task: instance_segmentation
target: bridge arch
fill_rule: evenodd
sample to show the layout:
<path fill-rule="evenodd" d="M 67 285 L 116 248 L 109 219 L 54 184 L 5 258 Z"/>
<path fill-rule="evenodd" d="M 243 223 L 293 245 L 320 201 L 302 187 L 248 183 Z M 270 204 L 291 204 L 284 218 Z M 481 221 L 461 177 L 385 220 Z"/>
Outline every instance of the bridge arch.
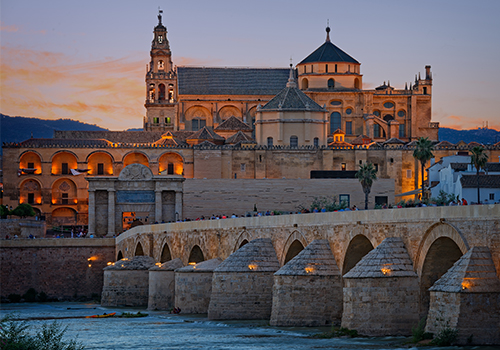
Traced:
<path fill-rule="evenodd" d="M 345 251 L 345 253 L 342 265 L 342 275 L 344 275 L 348 272 L 369 252 L 374 249 L 374 245 L 372 241 L 363 234 L 359 233 L 350 238 L 349 242 L 346 248 L 341 251 Z"/>
<path fill-rule="evenodd" d="M 203 252 L 199 246 L 199 245 L 196 244 L 191 248 L 190 253 L 188 260 L 188 263 L 198 263 L 204 261 L 205 259 Z"/>
<path fill-rule="evenodd" d="M 117 256 L 116 261 L 118 261 L 122 259 L 123 259 L 123 254 L 121 250 L 119 250 Z"/>
<path fill-rule="evenodd" d="M 420 317 L 425 317 L 428 311 L 430 299 L 430 294 L 428 289 L 451 268 L 456 261 L 469 250 L 469 246 L 464 236 L 453 226 L 447 223 L 438 222 L 432 225 L 426 230 L 418 250 L 416 260 L 416 269 L 420 279 Z"/>
<path fill-rule="evenodd" d="M 169 244 L 169 241 L 167 237 L 165 237 L 161 245 L 161 250 L 159 253 L 159 259 L 155 259 L 158 261 L 162 263 L 172 260 L 172 254 L 170 248 L 171 244 Z"/>
<path fill-rule="evenodd" d="M 308 242 L 304 235 L 298 230 L 294 230 L 289 236 L 285 243 L 280 258 L 279 256 L 280 265 L 282 266 L 284 265 L 295 256 L 308 245 Z"/>
<path fill-rule="evenodd" d="M 134 252 L 134 256 L 142 256 L 146 255 L 144 253 L 143 247 L 140 241 L 140 239 L 136 244 Z"/>
<path fill-rule="evenodd" d="M 248 243 L 253 239 L 250 235 L 248 231 L 245 228 L 239 235 L 236 241 L 236 243 L 233 249 L 233 253 L 243 246 L 244 245 Z"/>

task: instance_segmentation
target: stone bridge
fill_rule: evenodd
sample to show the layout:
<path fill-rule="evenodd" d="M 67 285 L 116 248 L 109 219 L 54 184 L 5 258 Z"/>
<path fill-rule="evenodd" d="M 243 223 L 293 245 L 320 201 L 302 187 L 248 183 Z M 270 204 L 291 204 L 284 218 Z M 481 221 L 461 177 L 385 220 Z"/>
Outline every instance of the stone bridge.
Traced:
<path fill-rule="evenodd" d="M 185 265 L 191 262 L 198 262 L 218 257 L 225 259 L 245 243 L 258 238 L 270 238 L 282 266 L 315 239 L 327 239 L 342 275 L 346 274 L 365 255 L 388 237 L 401 237 L 413 263 L 413 268 L 418 275 L 424 305 L 428 304 L 426 291 L 464 254 L 473 246 L 485 246 L 490 249 L 498 276 L 500 277 L 500 205 L 436 207 L 321 213 L 199 221 L 180 223 L 138 226 L 116 237 L 117 260 L 138 255 L 148 255 L 161 262 L 180 257 Z"/>

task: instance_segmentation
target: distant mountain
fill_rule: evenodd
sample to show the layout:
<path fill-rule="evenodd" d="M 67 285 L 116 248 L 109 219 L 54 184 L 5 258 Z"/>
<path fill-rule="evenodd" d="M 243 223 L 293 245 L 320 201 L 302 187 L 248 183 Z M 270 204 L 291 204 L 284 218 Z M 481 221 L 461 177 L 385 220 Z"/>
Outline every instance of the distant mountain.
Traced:
<path fill-rule="evenodd" d="M 458 130 L 447 128 L 440 128 L 438 132 L 438 136 L 440 141 L 447 141 L 451 143 L 455 144 L 461 141 L 468 143 L 474 141 L 485 145 L 490 144 L 494 144 L 500 141 L 500 131 L 494 130 L 495 129 L 482 128 L 467 130 Z"/>
<path fill-rule="evenodd" d="M 6 115 L 0 114 L 1 120 L 0 119 L 1 142 L 20 142 L 30 138 L 32 136 L 35 138 L 52 138 L 54 130 L 87 130 L 92 131 L 107 130 L 96 125 L 88 124 L 69 119 L 62 119 L 52 120 L 24 117 L 11 117 Z"/>

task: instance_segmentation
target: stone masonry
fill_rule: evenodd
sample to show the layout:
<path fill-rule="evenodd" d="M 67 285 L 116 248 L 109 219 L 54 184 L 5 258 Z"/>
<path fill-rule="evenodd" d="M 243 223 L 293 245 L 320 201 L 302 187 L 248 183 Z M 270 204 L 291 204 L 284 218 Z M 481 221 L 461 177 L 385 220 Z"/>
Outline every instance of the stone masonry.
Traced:
<path fill-rule="evenodd" d="M 323 239 L 313 241 L 294 258 L 274 274 L 273 305 L 270 323 L 273 326 L 322 326 L 332 324 L 340 325 L 343 303 L 342 278 L 328 241 Z"/>
<path fill-rule="evenodd" d="M 182 261 L 178 258 L 177 258 L 159 265 L 157 264 L 149 269 L 149 289 L 148 310 L 168 310 L 175 307 L 174 303 L 175 301 L 175 274 L 174 270 L 183 267 Z"/>
<path fill-rule="evenodd" d="M 212 292 L 212 279 L 214 269 L 221 264 L 222 259 L 218 258 L 210 259 L 193 265 L 189 265 L 175 270 L 175 306 L 181 309 L 182 313 L 189 314 L 196 314 L 207 313 Z"/>
<path fill-rule="evenodd" d="M 456 329 L 458 333 L 457 344 L 500 344 L 500 281 L 497 276 L 490 251 L 487 247 L 473 247 L 458 260 L 451 269 L 438 280 L 430 289 L 430 305 L 426 327 L 426 331 L 436 334 L 446 328 Z"/>
<path fill-rule="evenodd" d="M 133 258 L 125 258 L 116 262 L 108 267 L 104 268 L 104 285 L 101 300 L 101 306 L 147 306 L 148 302 L 149 282 L 149 268 L 155 265 L 155 260 L 147 256 L 137 256 Z"/>
<path fill-rule="evenodd" d="M 356 329 L 360 334 L 371 336 L 404 335 L 410 335 L 412 327 L 418 323 L 418 308 L 419 304 L 418 277 L 414 271 L 412 262 L 401 238 L 397 237 L 391 237 L 385 239 L 380 245 L 363 257 L 359 263 L 344 276 L 344 306 L 342 320 L 342 326 L 351 329 Z"/>
<path fill-rule="evenodd" d="M 279 269 L 279 263 L 271 239 L 266 238 L 252 240 L 236 251 L 214 270 L 212 289 L 212 295 L 208 312 L 209 319 L 217 320 L 226 319 L 269 319 L 272 307 L 273 274 Z"/>

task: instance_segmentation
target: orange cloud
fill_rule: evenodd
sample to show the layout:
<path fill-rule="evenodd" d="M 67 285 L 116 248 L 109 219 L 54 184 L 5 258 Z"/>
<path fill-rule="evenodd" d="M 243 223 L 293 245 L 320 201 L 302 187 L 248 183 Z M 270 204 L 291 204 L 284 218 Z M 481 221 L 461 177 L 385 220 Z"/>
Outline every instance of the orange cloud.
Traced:
<path fill-rule="evenodd" d="M 17 32 L 19 29 L 20 28 L 14 25 L 1 25 L 0 23 L 0 31 L 11 32 Z"/>
<path fill-rule="evenodd" d="M 457 115 L 449 115 L 436 118 L 440 123 L 440 127 L 443 127 L 455 129 L 477 129 L 475 128 L 486 126 L 483 121 L 476 117 L 469 117 Z M 488 123 L 488 127 L 492 129 L 500 130 L 500 123 L 495 121 L 492 123 Z"/>

